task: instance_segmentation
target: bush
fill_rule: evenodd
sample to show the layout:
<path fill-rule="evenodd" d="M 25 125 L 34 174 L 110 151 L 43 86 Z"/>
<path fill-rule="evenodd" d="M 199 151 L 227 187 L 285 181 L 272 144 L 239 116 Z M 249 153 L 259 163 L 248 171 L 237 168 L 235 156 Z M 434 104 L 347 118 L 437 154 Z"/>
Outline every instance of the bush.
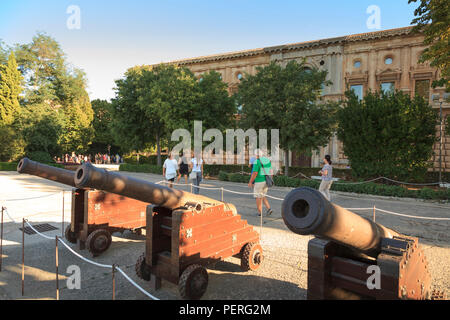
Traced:
<path fill-rule="evenodd" d="M 433 153 L 433 146 L 435 142 L 437 114 L 423 98 L 416 96 L 413 100 L 407 95 L 399 91 L 392 93 L 368 93 L 361 102 L 352 92 L 346 92 L 347 100 L 344 107 L 339 110 L 338 115 L 339 122 L 338 137 L 344 144 L 344 152 L 349 158 L 354 176 L 362 178 L 370 178 L 382 176 L 397 180 L 404 181 L 411 179 L 424 179 Z"/>
<path fill-rule="evenodd" d="M 132 164 L 124 163 L 126 164 L 121 164 L 119 167 L 119 171 L 138 172 L 160 174 L 162 175 L 162 167 L 154 165 L 144 164 L 140 165 Z"/>
<path fill-rule="evenodd" d="M 17 169 L 17 163 L 13 162 L 0 162 L 0 171 L 16 171 Z"/>
<path fill-rule="evenodd" d="M 395 186 L 373 183 L 373 182 L 361 184 L 341 183 L 336 182 L 331 185 L 331 190 L 336 191 L 349 192 L 363 194 L 368 194 L 384 196 L 401 197 L 426 199 L 441 200 L 450 200 L 450 189 L 444 190 L 434 190 L 429 188 L 425 188 L 417 190 L 412 190 L 399 186 Z M 293 178 L 284 176 L 274 176 L 274 186 L 295 188 L 302 187 L 310 187 L 316 189 L 320 187 L 320 180 L 314 180 Z M 219 174 L 219 180 L 226 181 L 248 183 L 249 179 L 249 175 L 243 175 L 235 173 L 228 173 L 221 171 Z"/>
<path fill-rule="evenodd" d="M 54 161 L 50 155 L 49 153 L 41 151 L 36 151 L 32 152 L 27 153 L 27 157 L 31 160 L 42 163 L 49 164 L 54 163 Z"/>

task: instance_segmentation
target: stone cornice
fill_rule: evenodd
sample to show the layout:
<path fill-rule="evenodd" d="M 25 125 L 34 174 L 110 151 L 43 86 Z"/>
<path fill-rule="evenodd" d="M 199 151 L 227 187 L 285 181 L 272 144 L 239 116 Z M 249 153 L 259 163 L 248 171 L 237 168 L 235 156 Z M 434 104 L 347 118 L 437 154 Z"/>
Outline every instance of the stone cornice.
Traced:
<path fill-rule="evenodd" d="M 189 65 L 201 63 L 236 59 L 246 57 L 252 57 L 261 55 L 281 53 L 291 51 L 333 45 L 343 45 L 347 43 L 384 39 L 394 37 L 408 35 L 412 34 L 413 26 L 407 27 L 358 34 L 324 39 L 276 46 L 226 53 L 179 60 L 169 62 L 180 65 Z"/>

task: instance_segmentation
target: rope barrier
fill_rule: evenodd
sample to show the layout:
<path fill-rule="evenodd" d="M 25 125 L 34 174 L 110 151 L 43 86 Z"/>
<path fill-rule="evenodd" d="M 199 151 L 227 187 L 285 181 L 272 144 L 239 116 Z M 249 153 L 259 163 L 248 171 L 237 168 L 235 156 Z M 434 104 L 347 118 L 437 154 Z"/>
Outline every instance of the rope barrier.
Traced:
<path fill-rule="evenodd" d="M 55 193 L 54 193 L 47 195 L 34 197 L 18 199 L 10 199 L 2 200 L 6 202 L 19 201 L 24 201 L 28 200 L 39 199 L 48 197 L 59 194 L 61 193 L 59 192 Z"/>
<path fill-rule="evenodd" d="M 60 241 L 66 248 L 76 256 L 86 262 L 93 265 L 104 268 L 113 269 L 113 265 L 102 264 L 95 262 L 84 257 L 76 252 L 71 248 L 60 238 L 56 236 L 56 239 Z M 115 269 L 119 271 L 130 283 L 143 293 L 149 297 L 154 300 L 160 300 L 152 295 L 146 291 L 135 282 L 122 270 L 117 266 L 115 266 Z M 44 235 L 38 231 L 26 220 L 25 219 L 25 223 L 35 232 L 42 237 L 50 240 L 54 240 L 54 238 L 49 236 Z"/>
<path fill-rule="evenodd" d="M 405 217 L 416 219 L 422 219 L 437 220 L 450 221 L 450 218 L 446 218 L 430 217 L 418 216 L 414 216 L 398 213 L 393 212 L 377 208 L 375 209 L 378 210 L 378 211 L 393 215 Z"/>
<path fill-rule="evenodd" d="M 143 293 L 149 297 L 154 300 L 160 300 L 152 295 L 146 291 L 136 283 L 123 271 L 117 266 L 115 268 L 132 284 Z"/>

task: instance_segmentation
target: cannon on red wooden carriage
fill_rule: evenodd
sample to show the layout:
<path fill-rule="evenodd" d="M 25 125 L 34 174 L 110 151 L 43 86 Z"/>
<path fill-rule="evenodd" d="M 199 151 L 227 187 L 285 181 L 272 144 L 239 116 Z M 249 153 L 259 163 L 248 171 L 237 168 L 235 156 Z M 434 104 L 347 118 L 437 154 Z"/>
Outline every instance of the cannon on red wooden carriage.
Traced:
<path fill-rule="evenodd" d="M 97 256 L 108 249 L 112 241 L 111 234 L 118 231 L 122 232 L 126 230 L 130 230 L 139 233 L 145 228 L 146 220 L 145 214 L 148 203 L 115 194 L 97 190 L 87 189 L 77 189 L 74 180 L 75 171 L 68 170 L 47 165 L 33 161 L 27 158 L 23 158 L 18 164 L 17 169 L 18 173 L 25 173 L 37 176 L 74 187 L 72 191 L 71 223 L 65 228 L 65 236 L 68 241 L 72 243 L 77 243 L 79 249 L 83 249 L 87 248 L 93 256 Z"/>
<path fill-rule="evenodd" d="M 231 204 L 218 201 L 210 198 L 173 189 L 142 180 L 96 168 L 88 164 L 83 164 L 75 173 L 75 183 L 77 187 L 82 188 L 89 187 L 132 198 L 145 202 L 151 202 L 146 211 L 146 242 L 145 251 L 138 259 L 136 265 L 137 276 L 150 282 L 155 289 L 159 288 L 162 278 L 178 285 L 182 298 L 199 299 L 207 289 L 208 275 L 205 268 L 208 264 L 219 261 L 232 256 L 240 257 L 242 270 L 256 270 L 262 262 L 262 249 L 259 243 L 259 234 L 238 215 L 235 207 Z"/>
<path fill-rule="evenodd" d="M 285 224 L 293 232 L 303 235 L 316 235 L 308 244 L 308 288 L 307 295 L 308 299 L 428 299 L 442 294 L 431 291 L 431 277 L 424 252 L 419 246 L 417 238 L 402 235 L 381 225 L 338 206 L 325 199 L 319 191 L 310 188 L 302 187 L 291 191 L 284 200 L 282 206 L 282 216 Z"/>

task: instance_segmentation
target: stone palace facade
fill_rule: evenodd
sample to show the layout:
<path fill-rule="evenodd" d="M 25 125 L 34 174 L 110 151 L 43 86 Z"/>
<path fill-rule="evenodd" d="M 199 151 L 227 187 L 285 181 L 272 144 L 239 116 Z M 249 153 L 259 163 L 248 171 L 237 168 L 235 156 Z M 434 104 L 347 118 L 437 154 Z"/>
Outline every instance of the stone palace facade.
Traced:
<path fill-rule="evenodd" d="M 291 60 L 301 60 L 306 57 L 306 66 L 328 70 L 328 78 L 333 84 L 325 88 L 323 95 L 324 99 L 338 100 L 344 98 L 344 92 L 348 89 L 353 89 L 360 98 L 370 90 L 378 90 L 399 89 L 413 96 L 419 94 L 429 99 L 431 105 L 435 108 L 439 108 L 439 102 L 432 101 L 432 94 L 438 94 L 443 95 L 445 88 L 432 89 L 431 85 L 433 81 L 439 78 L 439 72 L 426 63 L 421 65 L 418 61 L 422 51 L 426 48 L 423 44 L 423 35 L 412 32 L 412 27 L 401 28 L 346 36 L 242 51 L 180 60 L 170 62 L 182 66 L 187 66 L 199 79 L 203 73 L 214 70 L 220 73 L 223 79 L 228 85 L 230 94 L 236 91 L 241 78 L 246 74 L 256 74 L 256 67 L 268 65 L 272 60 L 284 65 Z M 290 161 L 292 166 L 305 166 L 320 167 L 324 154 L 330 154 L 335 164 L 341 167 L 346 167 L 348 162 L 342 150 L 342 143 L 334 136 L 328 145 L 314 152 L 311 157 L 291 153 Z M 444 171 L 450 171 L 450 136 L 444 136 L 442 143 L 442 166 Z M 439 166 L 439 141 L 435 146 L 435 154 L 432 161 L 436 170 Z M 444 117 L 450 114 L 450 105 L 444 102 L 442 106 Z"/>

